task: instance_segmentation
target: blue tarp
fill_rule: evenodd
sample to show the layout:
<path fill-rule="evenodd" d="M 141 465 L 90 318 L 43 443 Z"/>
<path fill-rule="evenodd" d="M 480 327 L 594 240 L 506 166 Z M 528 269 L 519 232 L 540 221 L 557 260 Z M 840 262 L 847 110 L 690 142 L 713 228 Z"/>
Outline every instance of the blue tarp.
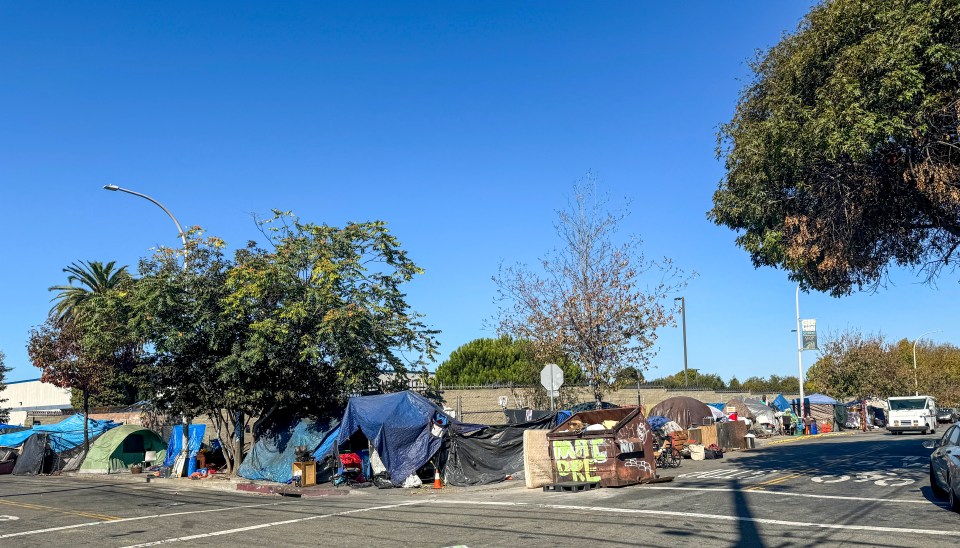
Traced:
<path fill-rule="evenodd" d="M 771 405 L 779 411 L 785 411 L 790 409 L 790 404 L 786 398 L 782 394 L 778 394 L 778 395 L 773 401 Z"/>
<path fill-rule="evenodd" d="M 810 405 L 839 405 L 838 401 L 828 396 L 817 393 L 805 397 L 805 404 Z M 798 398 L 794 398 L 791 403 L 795 405 L 799 404 Z"/>
<path fill-rule="evenodd" d="M 182 450 L 182 425 L 176 425 L 173 429 L 168 445 L 163 466 L 172 466 Z M 196 457 L 201 445 L 203 437 L 205 433 L 206 424 L 190 424 L 188 432 L 189 436 L 188 445 L 189 453 L 189 457 Z"/>
<path fill-rule="evenodd" d="M 429 461 L 442 444 L 441 438 L 430 433 L 434 421 L 449 423 L 450 427 L 462 432 L 477 431 L 485 426 L 460 423 L 451 419 L 436 405 L 419 395 L 409 391 L 397 393 L 350 398 L 342 420 L 337 445 L 344 445 L 357 430 L 362 431 L 375 449 L 394 482 L 400 483 Z"/>
<path fill-rule="evenodd" d="M 658 429 L 671 420 L 663 416 L 655 415 L 645 418 L 652 429 Z"/>
<path fill-rule="evenodd" d="M 50 448 L 55 452 L 59 453 L 82 445 L 84 440 L 84 419 L 82 414 L 75 414 L 60 422 L 55 424 L 37 426 L 31 429 L 0 435 L 0 446 L 11 447 L 19 447 L 27 438 L 38 432 L 45 432 L 50 434 Z M 89 419 L 88 424 L 88 431 L 89 439 L 92 440 L 110 429 L 122 425 L 110 420 L 99 420 Z"/>
<path fill-rule="evenodd" d="M 336 418 L 317 421 L 306 419 L 296 419 L 287 425 L 277 425 L 259 434 L 253 447 L 244 459 L 239 469 L 239 475 L 247 479 L 272 481 L 282 483 L 288 483 L 293 479 L 292 466 L 296 459 L 296 446 L 305 446 L 316 455 L 318 461 L 329 454 L 339 429 Z M 318 465 L 318 482 L 322 481 L 321 472 Z M 319 451 L 327 443 L 327 450 L 324 454 Z"/>
<path fill-rule="evenodd" d="M 723 402 L 719 402 L 717 403 L 709 403 L 705 404 L 711 407 L 712 407 L 721 411 L 724 411 L 726 404 Z"/>

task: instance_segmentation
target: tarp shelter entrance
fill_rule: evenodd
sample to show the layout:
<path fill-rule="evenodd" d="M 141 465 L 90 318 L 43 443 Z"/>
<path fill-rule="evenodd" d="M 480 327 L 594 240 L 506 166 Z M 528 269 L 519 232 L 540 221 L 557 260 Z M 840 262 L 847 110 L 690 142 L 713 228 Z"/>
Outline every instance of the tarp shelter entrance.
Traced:
<path fill-rule="evenodd" d="M 374 448 L 393 482 L 399 484 L 429 461 L 440 448 L 445 430 L 451 426 L 462 432 L 481 430 L 484 426 L 461 423 L 450 418 L 436 404 L 413 392 L 406 391 L 397 393 L 350 398 L 342 420 L 337 442 L 338 446 L 346 446 L 357 432 L 362 433 Z"/>
<path fill-rule="evenodd" d="M 332 470 L 322 465 L 324 458 L 332 453 L 334 443 L 339 433 L 339 419 L 327 419 L 316 421 L 309 419 L 296 419 L 286 424 L 275 424 L 258 433 L 255 444 L 244 459 L 239 469 L 239 475 L 247 479 L 272 481 L 280 483 L 290 483 L 293 478 L 292 464 L 296 461 L 297 446 L 306 446 L 318 462 L 316 473 L 316 481 L 320 483 L 329 481 Z"/>
<path fill-rule="evenodd" d="M 164 466 L 173 466 L 177 458 L 182 453 L 182 425 L 174 426 L 167 446 L 165 458 L 163 462 Z M 189 458 L 195 458 L 200 449 L 205 432 L 206 424 L 190 424 L 188 431 L 188 444 Z"/>
<path fill-rule="evenodd" d="M 676 396 L 664 400 L 649 410 L 649 415 L 653 416 L 658 415 L 666 417 L 672 421 L 678 423 L 681 427 L 686 428 L 703 424 L 704 419 L 713 419 L 713 413 L 705 403 L 690 397 L 684 396 Z"/>
<path fill-rule="evenodd" d="M 546 430 L 553 427 L 554 415 L 549 415 L 536 421 L 518 424 L 490 426 L 473 432 L 462 432 L 456 428 L 450 429 L 445 439 L 439 460 L 443 471 L 445 483 L 456 486 L 482 485 L 495 483 L 505 480 L 507 475 L 514 475 L 524 471 L 524 460 L 523 439 L 525 430 L 538 429 Z"/>
<path fill-rule="evenodd" d="M 113 429 L 100 436 L 91 446 L 89 452 L 80 467 L 80 473 L 95 473 L 106 474 L 127 471 L 131 465 L 144 462 L 146 451 L 153 451 L 159 453 L 166 450 L 166 445 L 157 433 L 138 425 L 124 425 Z"/>

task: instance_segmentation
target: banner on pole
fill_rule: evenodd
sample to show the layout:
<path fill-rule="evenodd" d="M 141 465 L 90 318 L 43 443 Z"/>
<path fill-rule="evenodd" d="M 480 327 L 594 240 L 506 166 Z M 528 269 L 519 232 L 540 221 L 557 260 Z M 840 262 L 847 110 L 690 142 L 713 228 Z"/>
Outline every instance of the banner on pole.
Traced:
<path fill-rule="evenodd" d="M 818 348 L 817 344 L 816 321 L 815 319 L 801 319 L 802 331 L 802 350 L 817 350 Z"/>

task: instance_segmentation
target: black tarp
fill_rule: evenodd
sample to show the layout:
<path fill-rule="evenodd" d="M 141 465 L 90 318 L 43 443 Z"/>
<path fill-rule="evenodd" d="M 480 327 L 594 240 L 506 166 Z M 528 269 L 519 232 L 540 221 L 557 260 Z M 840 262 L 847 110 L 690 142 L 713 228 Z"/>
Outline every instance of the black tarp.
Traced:
<path fill-rule="evenodd" d="M 529 422 L 535 422 L 547 417 L 553 416 L 555 412 L 547 410 L 529 409 L 504 409 L 507 425 L 517 425 Z"/>
<path fill-rule="evenodd" d="M 12 472 L 13 475 L 36 475 L 42 472 L 44 462 L 49 459 L 49 454 L 53 452 L 49 450 L 49 436 L 45 433 L 36 433 L 27 438 L 23 443 L 21 449 L 21 453 L 17 460 Z"/>
<path fill-rule="evenodd" d="M 21 453 L 11 473 L 15 475 L 30 475 L 47 474 L 62 471 L 73 471 L 79 468 L 85 454 L 83 445 L 72 447 L 61 452 L 57 453 L 51 449 L 51 437 L 57 434 L 38 432 L 27 438 L 21 447 Z M 91 438 L 90 443 L 92 444 L 95 438 Z"/>
<path fill-rule="evenodd" d="M 507 475 L 517 474 L 524 469 L 523 452 L 523 431 L 530 429 L 548 429 L 553 427 L 553 414 L 536 421 L 519 424 L 490 426 L 474 432 L 464 433 L 451 429 L 444 440 L 441 459 L 445 482 L 450 485 L 459 486 L 484 485 L 504 481 Z"/>

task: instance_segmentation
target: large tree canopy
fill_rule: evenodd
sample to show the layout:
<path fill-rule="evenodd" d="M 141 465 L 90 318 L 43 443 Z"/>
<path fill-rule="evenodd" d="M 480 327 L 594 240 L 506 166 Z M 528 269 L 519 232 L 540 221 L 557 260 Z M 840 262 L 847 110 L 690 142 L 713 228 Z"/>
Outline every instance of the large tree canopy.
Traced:
<path fill-rule="evenodd" d="M 812 9 L 794 33 L 789 34 L 752 64 L 756 79 L 742 91 L 733 119 L 720 129 L 718 154 L 725 159 L 726 174 L 714 196 L 710 219 L 738 231 L 737 244 L 749 252 L 755 265 L 780 267 L 790 271 L 791 278 L 813 288 L 839 295 L 882 285 L 891 264 L 924 269 L 930 280 L 954 261 L 960 234 L 960 0 L 833 0 Z"/>
<path fill-rule="evenodd" d="M 527 386 L 536 386 L 540 381 L 540 372 L 546 362 L 536 359 L 533 346 L 529 341 L 516 340 L 508 336 L 496 338 L 482 338 L 471 341 L 457 348 L 436 370 L 436 379 L 446 385 L 485 385 L 499 383 Z M 583 377 L 579 367 L 568 360 L 561 358 L 552 360 L 564 370 L 565 384 L 575 384 L 581 382 Z"/>

